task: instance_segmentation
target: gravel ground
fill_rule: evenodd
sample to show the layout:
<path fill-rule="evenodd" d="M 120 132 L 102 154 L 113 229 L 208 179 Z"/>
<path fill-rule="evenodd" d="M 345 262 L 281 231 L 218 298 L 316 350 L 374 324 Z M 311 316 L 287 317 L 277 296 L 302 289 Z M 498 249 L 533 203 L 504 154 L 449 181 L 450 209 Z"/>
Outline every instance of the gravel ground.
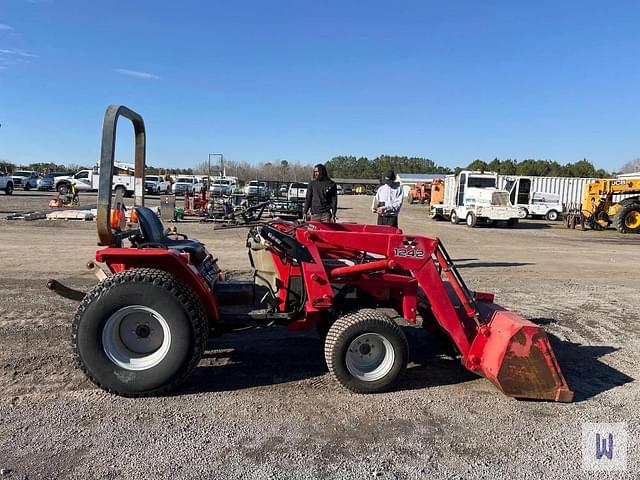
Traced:
<path fill-rule="evenodd" d="M 0 384 L 0 478 L 124 478 L 510 478 L 638 478 L 640 463 L 638 451 L 640 350 L 637 302 L 640 237 L 608 232 L 567 231 L 560 223 L 525 221 L 520 228 L 470 228 L 427 220 L 425 206 L 407 204 L 402 213 L 400 224 L 405 232 L 441 238 L 471 288 L 496 293 L 498 303 L 546 326 L 569 386 L 577 393 L 572 404 L 520 401 L 505 397 L 486 380 L 469 373 L 421 330 L 406 328 L 411 348 L 411 364 L 406 376 L 394 392 L 369 396 L 352 394 L 337 385 L 327 373 L 320 340 L 312 333 L 288 334 L 284 329 L 263 329 L 211 339 L 205 357 L 186 386 L 174 396 L 130 400 L 106 394 L 89 383 L 72 363 L 69 325 L 77 305 L 45 290 L 46 279 L 56 278 L 77 288 L 88 289 L 96 280 L 83 267 L 97 249 L 94 222 L 4 220 L 6 213 L 44 208 L 53 194 L 20 191 L 0 198 Z M 625 422 L 628 434 L 627 471 L 613 474 L 585 472 L 581 467 L 581 429 L 584 422 Z M 251 275 L 244 246 L 246 230 L 214 230 L 210 224 L 184 223 L 178 230 L 204 241 L 235 278 Z M 341 196 L 340 221 L 374 222 L 368 208 L 372 197 Z M 85 206 L 96 201 L 86 194 L 81 200 Z"/>

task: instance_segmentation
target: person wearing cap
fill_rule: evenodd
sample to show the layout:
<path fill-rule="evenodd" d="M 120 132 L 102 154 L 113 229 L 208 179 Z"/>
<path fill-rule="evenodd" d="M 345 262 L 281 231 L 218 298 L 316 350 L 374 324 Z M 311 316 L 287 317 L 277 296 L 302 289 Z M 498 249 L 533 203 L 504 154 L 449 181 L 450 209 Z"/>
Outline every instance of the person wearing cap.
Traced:
<path fill-rule="evenodd" d="M 378 214 L 377 225 L 389 225 L 398 228 L 398 218 L 403 200 L 403 189 L 399 182 L 396 182 L 396 174 L 391 170 L 384 173 L 383 184 L 378 188 L 372 204 L 372 212 Z"/>
<path fill-rule="evenodd" d="M 310 209 L 312 221 L 327 222 L 335 222 L 337 207 L 337 186 L 329 177 L 326 168 L 323 164 L 316 164 L 313 170 L 313 179 L 308 185 L 306 197 L 303 209 L 303 215 L 306 216 Z"/>

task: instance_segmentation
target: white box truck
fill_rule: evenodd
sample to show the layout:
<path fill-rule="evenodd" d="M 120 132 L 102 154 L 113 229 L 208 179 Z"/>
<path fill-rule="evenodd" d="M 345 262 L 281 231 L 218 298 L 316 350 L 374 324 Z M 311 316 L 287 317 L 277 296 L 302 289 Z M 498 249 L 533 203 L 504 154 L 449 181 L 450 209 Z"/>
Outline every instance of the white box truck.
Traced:
<path fill-rule="evenodd" d="M 526 216 L 524 209 L 513 206 L 509 200 L 509 192 L 497 188 L 498 174 L 491 172 L 462 171 L 457 175 L 446 175 L 444 182 L 444 200 L 442 204 L 431 205 L 431 218 L 436 219 L 448 219 L 456 225 L 462 220 L 470 227 L 474 227 L 479 223 L 490 225 L 499 222 L 506 222 L 508 226 L 514 226 L 518 224 L 519 219 Z"/>

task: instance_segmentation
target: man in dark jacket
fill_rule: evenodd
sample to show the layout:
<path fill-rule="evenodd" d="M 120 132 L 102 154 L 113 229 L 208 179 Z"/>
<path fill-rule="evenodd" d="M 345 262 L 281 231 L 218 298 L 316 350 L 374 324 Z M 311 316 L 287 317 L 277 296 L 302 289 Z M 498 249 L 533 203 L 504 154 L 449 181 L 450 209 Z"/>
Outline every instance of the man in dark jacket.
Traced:
<path fill-rule="evenodd" d="M 305 217 L 311 210 L 311 220 L 323 222 L 335 222 L 337 207 L 337 191 L 336 184 L 329 177 L 326 169 L 323 164 L 314 165 L 313 174 L 313 180 L 309 183 L 303 210 Z"/>

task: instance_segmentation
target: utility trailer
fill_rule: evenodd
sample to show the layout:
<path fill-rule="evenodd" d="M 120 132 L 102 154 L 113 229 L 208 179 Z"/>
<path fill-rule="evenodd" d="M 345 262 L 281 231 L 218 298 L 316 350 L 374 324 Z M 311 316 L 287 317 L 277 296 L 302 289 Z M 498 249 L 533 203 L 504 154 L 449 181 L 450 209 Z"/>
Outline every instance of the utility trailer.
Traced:
<path fill-rule="evenodd" d="M 116 394 L 133 397 L 168 393 L 184 383 L 203 355 L 209 336 L 258 325 L 284 326 L 291 331 L 317 329 L 324 342 L 324 356 L 331 375 L 344 387 L 356 393 L 377 393 L 397 385 L 408 362 L 408 342 L 403 331 L 385 311 L 392 309 L 411 325 L 441 331 L 451 341 L 463 366 L 487 379 L 508 396 L 569 402 L 573 398 L 543 328 L 497 305 L 492 294 L 473 291 L 466 286 L 440 240 L 408 234 L 389 226 L 275 220 L 248 230 L 247 251 L 255 272 L 253 281 L 226 281 L 212 253 L 199 241 L 166 232 L 158 217 L 144 205 L 144 190 L 137 187 L 134 202 L 139 228 L 128 228 L 119 208 L 112 211 L 110 182 L 116 122 L 121 115 L 133 121 L 136 141 L 136 186 L 143 183 L 145 164 L 145 132 L 142 117 L 123 106 L 111 105 L 105 115 L 101 156 L 102 172 L 96 221 L 100 248 L 95 254 L 100 282 L 87 293 L 73 290 L 52 279 L 48 287 L 65 297 L 81 300 L 72 324 L 72 342 L 76 363 L 97 386 Z"/>
<path fill-rule="evenodd" d="M 454 225 L 464 221 L 469 227 L 474 227 L 479 224 L 491 225 L 501 221 L 512 227 L 517 225 L 520 219 L 526 216 L 524 209 L 513 206 L 509 199 L 509 192 L 497 188 L 498 174 L 490 172 L 463 171 L 456 175 L 447 175 L 444 180 L 444 198 L 442 203 L 431 205 L 431 218 L 436 220 L 449 219 Z"/>

